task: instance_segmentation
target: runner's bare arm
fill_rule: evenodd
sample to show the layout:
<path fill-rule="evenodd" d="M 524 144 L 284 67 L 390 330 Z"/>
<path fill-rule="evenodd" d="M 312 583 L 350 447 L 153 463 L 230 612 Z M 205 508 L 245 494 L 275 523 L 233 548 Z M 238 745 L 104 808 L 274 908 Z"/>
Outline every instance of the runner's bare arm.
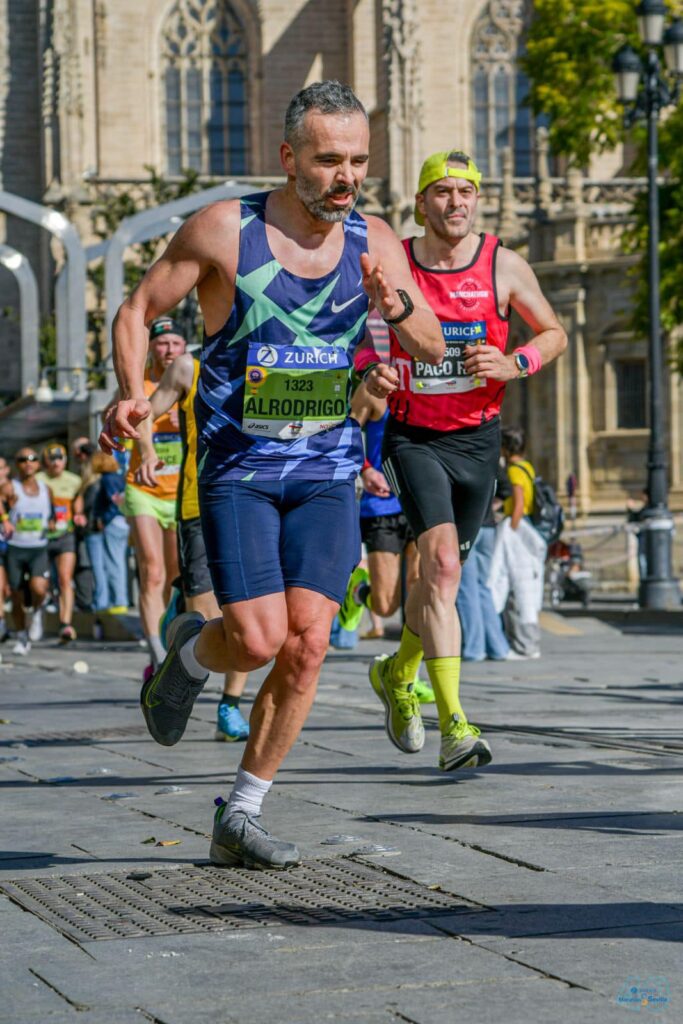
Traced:
<path fill-rule="evenodd" d="M 516 531 L 524 515 L 524 491 L 521 485 L 517 484 L 512 484 L 512 493 L 513 505 L 510 517 L 510 524 L 512 529 Z"/>
<path fill-rule="evenodd" d="M 393 327 L 403 348 L 411 355 L 427 363 L 436 364 L 441 362 L 445 354 L 445 344 L 439 321 L 431 309 L 412 276 L 406 255 L 401 244 L 391 228 L 378 218 L 368 216 L 368 254 L 361 257 L 363 276 L 363 285 L 372 303 L 383 318 L 393 319 L 404 311 L 404 305 L 397 292 L 399 288 L 407 292 L 413 302 L 414 310 L 402 323 Z"/>
<path fill-rule="evenodd" d="M 351 414 L 357 421 L 362 428 L 369 420 L 377 420 L 381 418 L 386 408 L 386 401 L 370 394 L 365 383 L 361 383 L 354 393 L 351 403 Z"/>
<path fill-rule="evenodd" d="M 14 534 L 14 527 L 9 518 L 9 511 L 16 501 L 16 496 L 11 481 L 7 481 L 4 485 L 0 486 L 0 501 L 1 509 L 0 518 L 3 520 L 0 526 L 0 530 L 4 535 L 6 541 Z"/>
<path fill-rule="evenodd" d="M 138 424 L 139 439 L 135 442 L 139 446 L 141 461 L 135 475 L 136 483 L 153 488 L 158 483 L 155 470 L 161 468 L 163 461 L 157 455 L 153 441 L 153 422 L 166 413 L 179 401 L 183 400 L 191 389 L 193 376 L 193 356 L 189 353 L 184 353 L 176 358 L 165 370 L 156 389 L 149 398 L 150 406 L 150 415 Z"/>
<path fill-rule="evenodd" d="M 85 510 L 83 493 L 80 491 L 74 500 L 73 511 L 73 521 L 76 526 L 83 527 L 87 525 L 87 518 L 85 515 Z"/>
<path fill-rule="evenodd" d="M 162 256 L 148 271 L 138 287 L 119 309 L 114 322 L 113 335 L 114 366 L 119 386 L 120 400 L 109 413 L 101 441 L 120 450 L 122 446 L 114 437 L 138 438 L 137 424 L 149 414 L 150 406 L 144 394 L 144 370 L 148 344 L 147 325 L 156 317 L 174 307 L 196 286 L 200 289 L 200 300 L 206 320 L 210 318 L 212 311 L 205 308 L 206 294 L 202 292 L 202 283 L 216 274 L 224 278 L 223 301 L 233 302 L 228 294 L 234 283 L 234 268 L 230 267 L 230 242 L 234 242 L 235 254 L 239 228 L 239 202 L 228 201 L 214 204 L 195 214 L 179 229 Z"/>
<path fill-rule="evenodd" d="M 540 357 L 540 365 L 545 366 L 563 353 L 567 346 L 567 335 L 542 292 L 534 271 L 524 259 L 512 251 L 500 248 L 498 257 L 497 278 L 499 296 L 504 305 L 510 304 L 535 334 L 526 344 L 534 346 Z M 482 378 L 503 381 L 518 378 L 519 372 L 514 360 L 514 352 L 503 354 L 495 345 L 467 346 L 465 364 L 467 372 Z"/>
<path fill-rule="evenodd" d="M 375 353 L 374 344 L 370 330 L 366 328 L 365 336 L 356 349 L 354 357 L 355 363 L 359 353 L 365 350 L 372 354 L 374 361 L 359 370 L 367 394 L 377 399 L 385 399 L 398 388 L 398 373 L 396 369 L 379 360 L 379 356 Z"/>

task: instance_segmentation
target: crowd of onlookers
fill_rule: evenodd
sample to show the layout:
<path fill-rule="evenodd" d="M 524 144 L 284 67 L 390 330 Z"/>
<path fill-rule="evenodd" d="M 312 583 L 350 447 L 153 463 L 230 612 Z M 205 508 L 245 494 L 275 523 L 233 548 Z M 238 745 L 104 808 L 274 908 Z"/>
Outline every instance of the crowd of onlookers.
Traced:
<path fill-rule="evenodd" d="M 120 509 L 125 484 L 123 462 L 98 450 L 86 436 L 75 439 L 69 451 L 58 441 L 37 449 L 25 444 L 10 457 L 0 457 L 0 638 L 5 639 L 10 628 L 4 617 L 7 603 L 10 599 L 16 640 L 15 653 L 28 653 L 31 641 L 42 638 L 44 611 L 57 612 L 60 641 L 67 642 L 77 637 L 73 623 L 74 608 L 84 611 L 125 613 L 129 606 L 128 524 Z M 67 468 L 70 454 L 72 469 Z"/>
<path fill-rule="evenodd" d="M 23 445 L 11 459 L 0 457 L 0 641 L 10 634 L 4 608 L 11 601 L 17 653 L 27 653 L 32 641 L 42 638 L 44 610 L 58 612 L 59 638 L 64 643 L 77 637 L 72 621 L 74 609 L 119 615 L 128 611 L 130 600 L 129 524 L 121 508 L 124 501 L 126 457 L 104 454 L 87 437 L 78 437 L 68 451 L 60 442 L 48 443 L 38 450 Z M 540 650 L 538 618 L 542 600 L 545 546 L 527 524 L 534 497 L 534 469 L 524 457 L 524 435 L 517 427 L 503 433 L 503 451 L 496 489 L 488 515 L 463 567 L 457 605 L 462 627 L 464 659 L 472 661 L 538 657 Z M 382 621 L 375 611 L 370 636 L 382 635 Z M 378 579 L 375 586 L 375 609 L 382 609 Z M 66 468 L 70 456 L 73 470 Z M 395 610 L 395 601 L 385 614 Z"/>

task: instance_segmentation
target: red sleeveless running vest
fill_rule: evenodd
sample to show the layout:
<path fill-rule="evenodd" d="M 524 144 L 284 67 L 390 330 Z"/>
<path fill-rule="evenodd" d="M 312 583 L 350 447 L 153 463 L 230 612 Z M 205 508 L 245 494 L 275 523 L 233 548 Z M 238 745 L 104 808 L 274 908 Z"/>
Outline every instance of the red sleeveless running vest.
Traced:
<path fill-rule="evenodd" d="M 387 399 L 391 416 L 399 422 L 440 431 L 450 431 L 481 424 L 499 414 L 505 388 L 504 383 L 496 381 L 477 382 L 466 374 L 463 365 L 465 344 L 483 343 L 495 345 L 504 352 L 508 342 L 509 317 L 502 317 L 498 310 L 495 276 L 496 253 L 501 240 L 489 234 L 481 234 L 481 242 L 470 265 L 455 271 L 427 269 L 415 261 L 411 238 L 403 241 L 413 276 L 430 306 L 441 322 L 447 349 L 443 363 L 438 368 L 412 359 L 400 345 L 394 330 L 390 331 L 390 363 L 399 371 L 399 389 Z"/>

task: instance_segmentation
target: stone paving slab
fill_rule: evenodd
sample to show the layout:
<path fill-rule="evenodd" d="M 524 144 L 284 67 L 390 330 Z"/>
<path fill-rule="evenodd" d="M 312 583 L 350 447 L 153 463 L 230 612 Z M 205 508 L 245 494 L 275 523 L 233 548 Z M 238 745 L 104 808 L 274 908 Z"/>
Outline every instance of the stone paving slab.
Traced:
<path fill-rule="evenodd" d="M 92 1024 L 235 1022 L 242 1024 L 306 1024 L 323 1021 L 439 1023 L 474 1018 L 485 1024 L 624 1020 L 628 1011 L 614 1002 L 627 977 L 668 976 L 672 1004 L 656 1015 L 661 1021 L 681 1019 L 680 946 L 683 930 L 680 872 L 683 638 L 678 631 L 628 634 L 584 616 L 572 620 L 569 634 L 547 616 L 543 659 L 529 663 L 464 665 L 464 704 L 489 736 L 496 757 L 488 769 L 446 777 L 435 768 L 438 746 L 434 708 L 424 707 L 428 740 L 421 754 L 405 758 L 384 737 L 382 713 L 367 683 L 368 661 L 392 642 L 364 642 L 354 652 L 332 652 L 325 663 L 314 711 L 266 804 L 266 822 L 276 833 L 298 841 L 307 857 L 341 856 L 370 843 L 391 848 L 362 860 L 426 887 L 436 887 L 480 909 L 416 920 L 257 928 L 243 931 L 75 944 L 42 921 L 0 896 L 0 931 L 11 938 L 0 955 L 1 1024 L 32 1022 Z M 4 649 L 0 677 L 0 758 L 0 880 L 206 863 L 214 796 L 228 793 L 242 748 L 212 740 L 220 681 L 213 677 L 197 705 L 184 740 L 172 750 L 155 745 L 140 726 L 139 681 L 146 655 L 136 644 L 56 646 L 48 640 L 19 662 Z M 182 840 L 167 849 L 143 844 L 150 837 Z M 323 841 L 338 834 L 353 837 L 348 844 L 329 846 Z M 115 792 L 136 794 L 120 801 L 108 799 Z M 76 661 L 87 661 L 88 673 L 74 671 Z M 263 671 L 249 681 L 252 696 Z M 170 785 L 188 792 L 159 792 Z"/>

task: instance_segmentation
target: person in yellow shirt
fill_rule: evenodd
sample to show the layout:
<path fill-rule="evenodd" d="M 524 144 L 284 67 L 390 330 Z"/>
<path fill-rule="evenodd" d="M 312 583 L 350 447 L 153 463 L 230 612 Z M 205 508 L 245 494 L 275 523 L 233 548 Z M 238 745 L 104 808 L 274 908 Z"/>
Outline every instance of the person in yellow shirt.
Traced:
<path fill-rule="evenodd" d="M 151 666 L 144 671 L 146 679 L 166 655 L 159 634 L 159 623 L 170 594 L 171 584 L 178 574 L 178 557 L 176 535 L 176 503 L 182 459 L 182 443 L 177 404 L 173 405 L 152 423 L 152 436 L 157 455 L 164 462 L 153 482 L 139 480 L 136 475 L 142 460 L 139 444 L 134 445 L 126 478 L 126 485 L 122 510 L 128 519 L 139 571 L 141 623 L 151 656 Z M 145 396 L 149 397 L 155 390 L 166 368 L 185 351 L 186 342 L 180 326 L 169 316 L 154 319 L 149 329 L 149 360 L 144 379 Z"/>
<path fill-rule="evenodd" d="M 68 451 L 60 444 L 50 444 L 44 448 L 41 454 L 42 471 L 36 477 L 47 485 L 52 496 L 53 516 L 48 528 L 48 556 L 56 571 L 59 591 L 59 639 L 63 644 L 76 639 L 76 632 L 72 624 L 74 601 L 74 579 L 77 557 L 75 526 L 84 526 L 86 521 L 83 511 L 83 502 L 80 494 L 82 483 L 80 476 L 66 469 Z M 42 634 L 41 610 L 37 609 L 32 622 L 29 639 L 38 640 Z"/>
<path fill-rule="evenodd" d="M 514 549 L 508 559 L 509 573 L 509 595 L 505 611 L 505 626 L 510 646 L 509 660 L 539 659 L 541 638 L 539 620 L 542 603 L 546 543 L 530 521 L 534 505 L 534 483 L 536 472 L 530 461 L 525 458 L 525 431 L 520 427 L 507 427 L 502 432 L 502 449 L 512 493 L 504 502 L 503 509 L 505 520 L 513 532 Z"/>

